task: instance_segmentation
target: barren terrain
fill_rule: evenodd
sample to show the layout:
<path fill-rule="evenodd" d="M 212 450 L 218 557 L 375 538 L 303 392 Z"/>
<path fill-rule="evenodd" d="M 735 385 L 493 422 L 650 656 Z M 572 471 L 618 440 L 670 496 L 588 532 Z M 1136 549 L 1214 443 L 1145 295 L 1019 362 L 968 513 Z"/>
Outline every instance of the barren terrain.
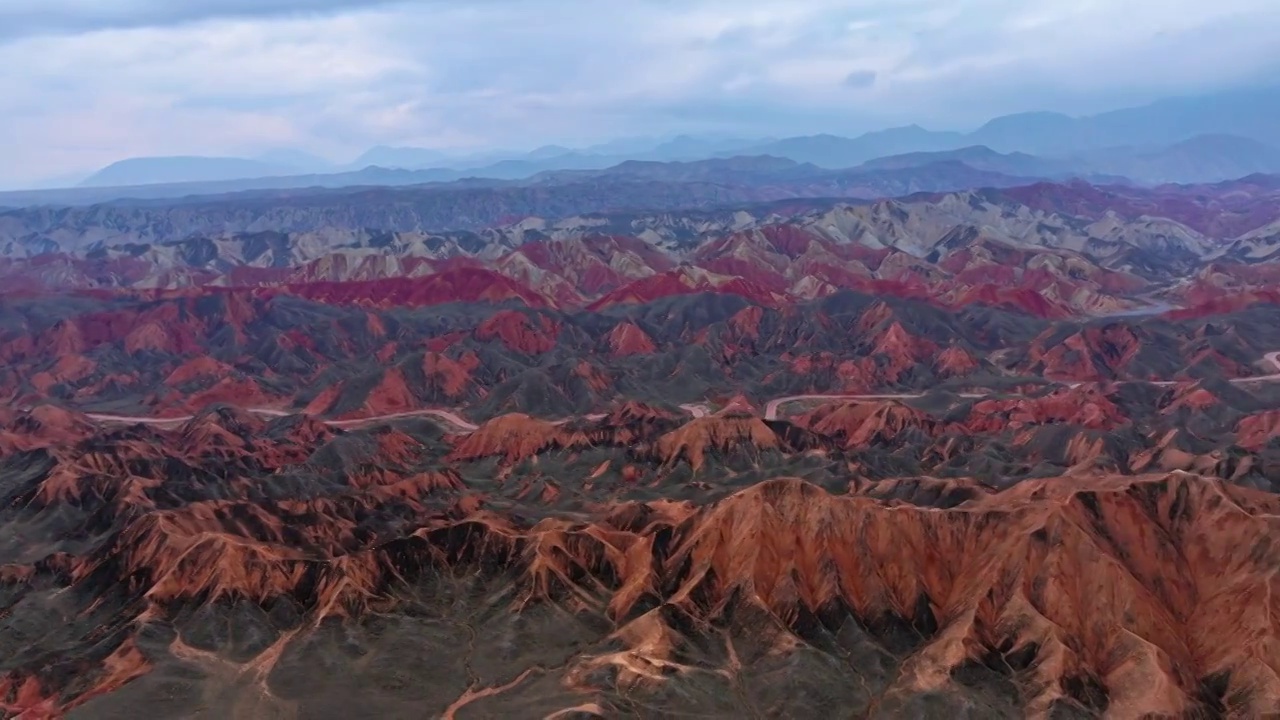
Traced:
<path fill-rule="evenodd" d="M 1280 513 L 1280 268 L 1273 257 L 1276 183 L 1259 177 L 1213 186 L 1144 189 L 1052 184 L 923 195 L 851 205 L 834 201 L 506 220 L 469 233 L 417 227 L 369 229 L 289 215 L 316 228 L 223 228 L 160 238 L 162 226 L 110 220 L 125 231 L 107 242 L 96 225 L 109 211 L 9 214 L 0 275 L 0 717 L 179 718 L 1002 717 L 1264 717 L 1280 711 L 1276 520 Z"/>

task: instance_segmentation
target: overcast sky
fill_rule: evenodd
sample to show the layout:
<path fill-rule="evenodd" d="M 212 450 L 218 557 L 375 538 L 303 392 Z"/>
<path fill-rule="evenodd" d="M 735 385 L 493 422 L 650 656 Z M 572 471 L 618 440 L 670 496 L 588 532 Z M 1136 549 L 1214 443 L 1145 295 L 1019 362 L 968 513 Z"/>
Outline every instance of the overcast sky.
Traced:
<path fill-rule="evenodd" d="M 968 129 L 995 115 L 1034 108 L 1086 113 L 1269 78 L 1280 66 L 1280 3 L 1275 0 L 551 0 L 420 0 L 410 3 L 361 0 L 0 0 L 0 185 L 9 186 L 90 171 L 120 158 L 143 155 L 252 155 L 272 148 L 300 148 L 346 162 L 373 144 L 444 148 L 530 148 L 547 143 L 579 146 L 619 137 L 711 132 L 753 136 L 832 132 L 846 134 L 912 121 L 935 129 Z"/>

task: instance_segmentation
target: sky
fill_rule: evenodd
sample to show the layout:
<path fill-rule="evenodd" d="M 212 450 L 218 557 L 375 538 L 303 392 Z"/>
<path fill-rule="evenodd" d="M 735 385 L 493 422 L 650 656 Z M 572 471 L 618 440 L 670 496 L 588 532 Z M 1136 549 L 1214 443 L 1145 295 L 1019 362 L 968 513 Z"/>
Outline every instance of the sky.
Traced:
<path fill-rule="evenodd" d="M 965 130 L 1002 113 L 1043 109 L 1082 114 L 1263 81 L 1280 69 L 1280 2 L 1270 0 L 470 0 L 0 0 L 0 188 L 73 179 L 125 157 L 160 155 L 250 156 L 278 148 L 302 149 L 344 163 L 373 145 L 415 146 L 463 152 L 556 144 L 579 147 L 616 138 L 694 133 L 754 137 L 828 132 L 847 135 L 899 124 Z"/>

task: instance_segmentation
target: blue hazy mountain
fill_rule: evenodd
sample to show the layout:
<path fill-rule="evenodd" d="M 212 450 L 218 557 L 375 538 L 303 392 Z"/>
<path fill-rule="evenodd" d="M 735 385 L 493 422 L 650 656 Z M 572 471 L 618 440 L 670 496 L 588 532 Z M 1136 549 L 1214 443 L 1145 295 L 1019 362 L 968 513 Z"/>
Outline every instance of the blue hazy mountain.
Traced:
<path fill-rule="evenodd" d="M 1081 117 L 1051 112 L 1028 112 L 997 117 L 971 132 L 934 131 L 915 125 L 880 130 L 853 137 L 826 134 L 755 140 L 724 136 L 683 135 L 666 138 L 629 138 L 578 149 L 552 144 L 527 152 L 448 153 L 439 149 L 378 146 L 341 167 L 298 150 L 276 150 L 254 158 L 176 157 L 133 158 L 114 163 L 81 182 L 80 187 L 116 187 L 176 183 L 240 181 L 238 188 L 383 183 L 390 177 L 441 183 L 466 178 L 518 180 L 557 170 L 600 170 L 631 160 L 666 162 L 742 156 L 771 156 L 831 169 L 848 169 L 881 159 L 883 167 L 915 167 L 936 162 L 960 161 L 978 169 L 1024 176 L 1103 175 L 1128 177 L 1140 182 L 1211 181 L 1277 169 L 1274 149 L 1280 146 L 1280 88 L 1262 88 L 1163 100 L 1141 106 Z M 413 170 L 412 176 L 388 170 Z"/>
<path fill-rule="evenodd" d="M 80 183 L 80 187 L 104 187 L 161 184 L 184 182 L 204 182 L 298 174 L 299 168 L 260 160 L 229 157 L 170 156 L 132 158 L 118 161 L 94 173 Z"/>

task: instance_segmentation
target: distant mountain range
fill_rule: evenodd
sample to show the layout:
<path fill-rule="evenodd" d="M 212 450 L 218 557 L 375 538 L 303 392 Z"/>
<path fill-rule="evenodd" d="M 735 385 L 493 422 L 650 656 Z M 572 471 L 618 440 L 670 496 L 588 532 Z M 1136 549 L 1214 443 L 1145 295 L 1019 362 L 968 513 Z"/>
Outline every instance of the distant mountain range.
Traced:
<path fill-rule="evenodd" d="M 1134 182 L 1145 184 L 1215 182 L 1243 177 L 1251 174 L 1280 172 L 1280 149 L 1253 139 L 1230 135 L 1212 134 L 1196 136 L 1165 147 L 1111 147 L 1080 153 L 1070 157 L 1048 158 L 1019 152 L 1001 153 L 984 145 L 975 145 L 952 150 L 908 153 L 869 160 L 858 167 L 868 170 L 905 169 L 941 162 L 961 162 L 977 170 L 1017 176 L 1057 179 L 1077 177 L 1106 182 Z"/>
<path fill-rule="evenodd" d="M 1280 87 L 1194 97 L 1163 100 L 1148 105 L 1082 117 L 1046 112 L 1022 113 L 995 118 L 971 133 L 929 131 L 916 125 L 868 133 L 852 139 L 829 135 L 789 138 L 748 148 L 745 152 L 776 155 L 831 168 L 855 166 L 880 157 L 909 153 L 954 150 L 971 146 L 984 146 L 1001 153 L 1025 153 L 1047 158 L 1064 159 L 1119 148 L 1127 149 L 1125 155 L 1144 150 L 1151 153 L 1201 135 L 1228 136 L 1280 147 L 1280 127 L 1274 121 L 1280 113 Z M 1209 178 L 1183 178 L 1201 181 Z"/>
<path fill-rule="evenodd" d="M 557 169 L 542 169 L 545 164 L 510 160 L 472 171 L 391 169 L 375 166 L 356 171 L 119 187 L 92 187 L 0 193 L 0 206 L 53 205 L 87 205 L 120 200 L 142 202 L 242 194 L 329 192 L 341 188 L 418 186 L 462 190 L 547 187 L 589 183 L 611 185 L 642 182 L 670 184 L 693 183 L 719 186 L 732 197 L 877 197 L 887 193 L 946 190 L 961 187 L 1004 187 L 1037 181 L 1078 179 L 1112 185 L 1214 182 L 1260 173 L 1280 173 L 1280 150 L 1254 140 L 1226 135 L 1202 135 L 1156 150 L 1128 147 L 1104 149 L 1057 160 L 1019 152 L 1001 153 L 983 145 L 936 151 L 919 151 L 877 158 L 852 168 L 832 169 L 773 155 L 738 156 L 687 161 L 626 160 L 601 168 L 588 155 L 575 155 L 576 162 L 548 163 Z"/>
<path fill-rule="evenodd" d="M 228 157 L 173 156 L 132 158 L 116 162 L 95 173 L 80 183 L 78 187 L 120 187 L 188 182 L 209 182 L 299 174 L 299 169 L 293 165 L 276 163 L 263 160 Z"/>
<path fill-rule="evenodd" d="M 935 163 L 961 162 L 976 170 L 1023 178 L 1058 179 L 1077 177 L 1095 181 L 1130 181 L 1141 184 L 1212 182 L 1258 173 L 1280 172 L 1280 127 L 1273 120 L 1280 112 L 1280 89 L 1265 89 L 1168 100 L 1087 117 L 1038 112 L 997 117 L 971 133 L 931 131 L 915 125 L 867 133 L 854 138 L 820 135 L 763 140 L 684 136 L 668 139 L 639 138 L 579 149 L 548 145 L 530 152 L 452 156 L 437 150 L 407 147 L 374 147 L 349 164 L 339 165 L 297 150 L 278 150 L 253 158 L 207 157 L 158 157 L 125 159 L 100 170 L 74 188 L 0 193 L 0 205 L 89 204 L 124 198 L 156 199 L 257 190 L 411 185 L 465 181 L 466 186 L 556 181 L 557 173 L 633 174 L 640 168 L 629 163 L 680 163 L 666 170 L 646 169 L 664 177 L 731 166 L 689 166 L 690 161 L 759 156 L 791 161 L 801 167 L 784 170 L 792 176 L 824 170 L 855 170 L 870 172 L 920 167 Z"/>
<path fill-rule="evenodd" d="M 939 161 L 915 167 L 881 170 L 829 170 L 780 158 L 752 157 L 669 163 L 630 161 L 604 171 L 554 171 L 523 182 L 486 180 L 390 187 L 388 183 L 363 187 L 254 190 L 176 198 L 118 200 L 93 206 L 54 210 L 37 206 L 0 211 L 0 255 L 10 250 L 12 241 L 40 250 L 43 238 L 60 237 L 89 245 L 98 242 L 151 242 L 163 238 L 270 228 L 292 231 L 364 227 L 476 230 L 526 217 L 567 217 L 598 211 L 647 211 L 722 207 L 762 202 L 824 198 L 870 199 L 931 192 L 1026 185 L 1036 180 L 977 170 L 957 161 Z M 412 171 L 382 171 L 386 178 L 412 176 Z M 20 205 L 0 195 L 0 206 Z"/>
<path fill-rule="evenodd" d="M 1280 150 L 1275 146 L 1242 136 L 1219 134 L 1208 134 L 1193 137 L 1159 149 L 1126 147 L 1106 149 L 1083 153 L 1068 161 L 1078 167 L 1089 167 L 1098 172 L 1128 177 L 1148 184 L 1191 182 L 1213 182 L 1259 173 L 1275 173 L 1280 167 Z"/>

